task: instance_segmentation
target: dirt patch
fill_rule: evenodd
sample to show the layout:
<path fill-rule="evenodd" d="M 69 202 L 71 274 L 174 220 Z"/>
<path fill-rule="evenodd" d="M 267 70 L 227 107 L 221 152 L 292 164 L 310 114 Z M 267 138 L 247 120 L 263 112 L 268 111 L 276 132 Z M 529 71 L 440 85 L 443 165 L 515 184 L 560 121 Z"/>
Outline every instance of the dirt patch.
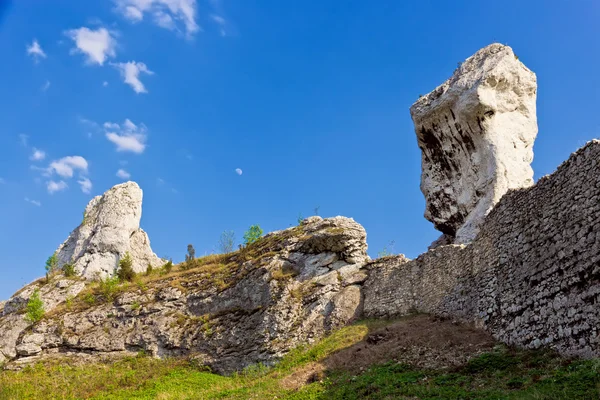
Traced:
<path fill-rule="evenodd" d="M 490 351 L 496 343 L 488 333 L 470 326 L 426 315 L 418 315 L 370 332 L 364 340 L 350 347 L 335 353 L 322 362 L 328 370 L 342 370 L 357 374 L 372 365 L 385 363 L 391 361 L 408 364 L 425 369 L 440 369 L 456 367 L 464 364 L 470 359 L 482 353 Z"/>
<path fill-rule="evenodd" d="M 296 390 L 308 384 L 322 380 L 325 376 L 325 367 L 323 364 L 312 362 L 295 371 L 290 375 L 281 380 L 280 385 L 284 388 L 290 390 Z"/>

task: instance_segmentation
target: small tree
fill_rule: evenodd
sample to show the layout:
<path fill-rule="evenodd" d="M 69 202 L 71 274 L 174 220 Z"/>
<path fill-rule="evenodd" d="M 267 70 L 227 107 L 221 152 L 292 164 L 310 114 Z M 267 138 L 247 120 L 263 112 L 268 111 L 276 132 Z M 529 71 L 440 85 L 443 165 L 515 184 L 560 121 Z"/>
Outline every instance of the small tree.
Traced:
<path fill-rule="evenodd" d="M 35 289 L 28 301 L 26 308 L 26 318 L 29 322 L 34 323 L 38 322 L 44 315 L 45 311 L 43 302 L 40 295 L 39 289 Z"/>
<path fill-rule="evenodd" d="M 263 230 L 261 229 L 259 225 L 252 225 L 244 234 L 244 240 L 246 245 L 249 245 L 259 240 L 263 233 Z"/>
<path fill-rule="evenodd" d="M 173 267 L 173 263 L 171 259 L 169 259 L 169 261 L 165 263 L 162 267 L 162 269 L 166 274 L 170 273 Z"/>
<path fill-rule="evenodd" d="M 317 216 L 319 215 L 319 212 L 320 206 L 316 206 L 314 209 L 314 215 Z"/>
<path fill-rule="evenodd" d="M 302 223 L 304 219 L 301 213 L 299 213 L 297 219 L 297 221 L 298 225 L 302 225 Z"/>
<path fill-rule="evenodd" d="M 120 281 L 133 281 L 136 274 L 133 268 L 133 261 L 129 252 L 126 252 L 125 256 L 119 260 L 119 267 L 117 273 L 117 275 Z"/>
<path fill-rule="evenodd" d="M 233 251 L 234 247 L 235 239 L 235 235 L 234 231 L 225 231 L 220 235 L 219 242 L 219 248 L 222 254 L 223 253 L 229 253 Z"/>
<path fill-rule="evenodd" d="M 47 259 L 45 266 L 46 272 L 46 279 L 48 280 L 50 274 L 56 270 L 58 264 L 58 260 L 55 252 Z"/>
<path fill-rule="evenodd" d="M 190 262 L 194 260 L 195 258 L 195 250 L 192 244 L 188 244 L 187 249 L 187 254 L 185 258 L 186 263 L 187 262 Z"/>

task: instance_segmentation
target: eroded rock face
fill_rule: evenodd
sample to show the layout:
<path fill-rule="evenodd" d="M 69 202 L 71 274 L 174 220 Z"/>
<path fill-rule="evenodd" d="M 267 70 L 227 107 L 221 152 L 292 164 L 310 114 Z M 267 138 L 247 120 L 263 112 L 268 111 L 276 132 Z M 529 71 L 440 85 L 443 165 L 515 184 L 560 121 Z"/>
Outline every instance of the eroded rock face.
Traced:
<path fill-rule="evenodd" d="M 256 243 L 231 254 L 206 258 L 192 269 L 182 270 L 176 266 L 173 271 L 178 275 L 148 281 L 143 285 L 131 285 L 113 300 L 107 300 L 98 292 L 92 305 L 75 297 L 72 308 L 64 307 L 13 340 L 10 367 L 61 355 L 87 355 L 98 361 L 107 355 L 131 355 L 143 349 L 157 357 L 189 355 L 218 372 L 231 372 L 259 362 L 272 363 L 292 348 L 317 340 L 329 332 L 356 320 L 362 312 L 361 284 L 368 278 L 362 266 L 368 261 L 365 229 L 352 219 L 340 217 L 330 218 L 311 217 L 296 227 L 268 234 Z"/>
<path fill-rule="evenodd" d="M 68 238 L 56 251 L 60 266 L 66 263 L 73 263 L 78 274 L 89 279 L 113 274 L 121 257 L 130 251 L 133 261 L 133 267 L 136 272 L 144 272 L 149 264 L 156 267 L 163 263 L 152 251 L 147 234 L 140 227 L 143 192 L 135 182 L 127 182 L 115 186 L 102 195 L 92 199 L 86 208 L 82 224 L 73 231 Z"/>
<path fill-rule="evenodd" d="M 435 228 L 447 235 L 439 243 L 466 243 L 474 239 L 485 216 L 508 190 L 531 186 L 533 182 L 533 172 L 530 166 L 533 156 L 533 143 L 537 134 L 536 103 L 537 82 L 535 74 L 523 65 L 514 54 L 510 47 L 499 44 L 492 44 L 480 50 L 461 64 L 450 79 L 430 93 L 420 98 L 410 109 L 422 155 L 422 167 L 421 188 L 427 203 L 425 217 L 435 224 Z"/>

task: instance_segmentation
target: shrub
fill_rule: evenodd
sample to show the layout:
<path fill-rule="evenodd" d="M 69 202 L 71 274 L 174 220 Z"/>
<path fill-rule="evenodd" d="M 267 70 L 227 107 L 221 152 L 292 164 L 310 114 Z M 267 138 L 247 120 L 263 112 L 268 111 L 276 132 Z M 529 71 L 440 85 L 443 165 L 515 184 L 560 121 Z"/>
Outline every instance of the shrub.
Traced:
<path fill-rule="evenodd" d="M 230 253 L 233 251 L 234 247 L 235 239 L 235 235 L 234 231 L 224 231 L 221 235 L 219 239 L 219 248 L 221 253 Z"/>
<path fill-rule="evenodd" d="M 298 225 L 302 225 L 302 223 L 304 219 L 301 213 L 299 213 L 297 219 L 297 223 Z"/>
<path fill-rule="evenodd" d="M 150 264 L 147 265 L 146 274 L 147 276 L 151 275 L 153 272 L 153 266 Z"/>
<path fill-rule="evenodd" d="M 133 269 L 133 261 L 129 252 L 126 252 L 125 256 L 119 261 L 119 267 L 117 273 L 118 279 L 121 281 L 133 281 L 136 274 Z"/>
<path fill-rule="evenodd" d="M 244 240 L 246 245 L 249 245 L 259 240 L 263 233 L 263 231 L 260 227 L 259 225 L 253 225 L 245 232 L 244 236 Z"/>
<path fill-rule="evenodd" d="M 101 294 L 106 301 L 113 301 L 115 298 L 118 290 L 118 286 L 120 282 L 120 278 L 117 276 L 112 277 L 108 277 L 100 280 L 99 289 Z"/>
<path fill-rule="evenodd" d="M 195 259 L 195 250 L 192 244 L 188 244 L 187 249 L 187 254 L 185 258 L 185 262 L 192 261 Z"/>
<path fill-rule="evenodd" d="M 385 247 L 381 250 L 383 251 L 378 252 L 378 258 L 380 258 L 390 256 L 394 254 L 394 247 L 395 241 L 391 240 L 388 245 L 384 246 Z"/>
<path fill-rule="evenodd" d="M 71 277 L 75 275 L 75 270 L 74 265 L 70 263 L 67 263 L 62 266 L 63 275 L 64 273 L 65 277 Z"/>
<path fill-rule="evenodd" d="M 169 261 L 162 266 L 162 268 L 166 274 L 170 273 L 173 267 L 173 263 L 171 259 L 169 259 Z"/>
<path fill-rule="evenodd" d="M 39 289 L 35 289 L 28 301 L 26 308 L 26 318 L 29 322 L 34 323 L 38 322 L 43 317 L 45 312 L 43 302 L 40 295 Z"/>

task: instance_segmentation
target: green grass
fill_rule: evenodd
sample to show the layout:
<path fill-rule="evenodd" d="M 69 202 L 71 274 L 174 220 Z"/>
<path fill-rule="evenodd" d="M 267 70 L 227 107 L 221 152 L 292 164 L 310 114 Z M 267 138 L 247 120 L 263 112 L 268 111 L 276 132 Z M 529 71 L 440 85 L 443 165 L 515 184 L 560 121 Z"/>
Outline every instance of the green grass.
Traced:
<path fill-rule="evenodd" d="M 253 366 L 240 373 L 229 376 L 216 375 L 196 366 L 192 360 L 157 360 L 143 356 L 130 358 L 109 364 L 100 363 L 82 366 L 62 364 L 38 364 L 17 372 L 11 371 L 0 372 L 0 399 L 251 399 L 469 399 L 600 399 L 600 360 L 567 360 L 547 351 L 518 351 L 502 347 L 471 360 L 467 365 L 451 370 L 423 370 L 402 364 L 394 363 L 373 366 L 356 376 L 343 371 L 326 371 L 322 379 L 293 390 L 282 383 L 291 375 L 327 359 L 329 355 L 363 340 L 369 331 L 387 324 L 382 321 L 365 321 L 342 329 L 314 345 L 293 350 L 276 367 Z"/>

